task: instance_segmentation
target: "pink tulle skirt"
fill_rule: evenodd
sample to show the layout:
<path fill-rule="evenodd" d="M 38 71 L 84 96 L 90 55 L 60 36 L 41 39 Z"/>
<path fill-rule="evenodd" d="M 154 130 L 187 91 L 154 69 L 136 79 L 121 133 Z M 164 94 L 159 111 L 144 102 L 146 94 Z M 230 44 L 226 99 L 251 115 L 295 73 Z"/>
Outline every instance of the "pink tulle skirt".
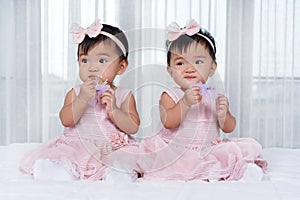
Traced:
<path fill-rule="evenodd" d="M 205 152 L 188 148 L 184 148 L 175 144 L 165 142 L 159 134 L 155 136 L 145 140 L 140 143 L 139 152 L 138 165 L 143 174 L 145 179 L 179 180 L 184 180 L 184 181 L 200 179 L 201 180 L 237 180 L 241 178 L 247 167 L 247 163 L 256 163 L 265 170 L 267 163 L 261 157 L 262 146 L 252 138 L 237 138 L 225 139 L 213 145 L 205 150 Z"/>

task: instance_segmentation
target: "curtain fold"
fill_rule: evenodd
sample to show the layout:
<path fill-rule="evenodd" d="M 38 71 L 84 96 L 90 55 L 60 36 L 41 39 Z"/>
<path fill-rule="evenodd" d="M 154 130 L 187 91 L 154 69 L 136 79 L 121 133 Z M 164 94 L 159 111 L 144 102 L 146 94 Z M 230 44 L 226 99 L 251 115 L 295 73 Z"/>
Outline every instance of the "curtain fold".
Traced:
<path fill-rule="evenodd" d="M 253 136 L 250 132 L 249 114 L 251 116 L 251 101 L 252 73 L 252 69 L 253 35 L 254 13 L 254 1 L 228 0 L 227 7 L 227 21 L 226 56 L 227 60 L 226 65 L 225 81 L 224 82 L 227 94 L 229 98 L 231 111 L 236 116 L 237 122 L 237 126 L 233 134 L 238 137 Z"/>
<path fill-rule="evenodd" d="M 299 56 L 300 48 L 294 45 L 298 39 L 299 27 L 299 21 L 294 17 L 299 16 L 299 1 L 288 0 L 274 1 L 263 1 L 259 0 L 253 1 L 229 0 L 227 9 L 228 9 L 226 49 L 227 56 L 225 83 L 233 112 L 237 118 L 238 126 L 235 132 L 236 136 L 248 137 L 249 136 L 255 138 L 265 147 L 275 146 L 286 147 L 299 147 L 300 136 L 299 129 L 299 110 L 295 103 L 299 97 L 299 70 L 294 66 Z"/>
<path fill-rule="evenodd" d="M 17 142 L 25 142 L 29 141 L 36 142 L 40 141 L 41 137 L 41 128 L 42 120 L 41 115 L 42 111 L 41 102 L 41 58 L 40 47 L 41 43 L 40 24 L 41 24 L 40 1 L 36 0 L 28 1 L 8 1 L 0 1 L 1 6 L 1 27 L 3 34 L 1 37 L 1 43 L 3 47 L 1 51 L 1 60 L 4 61 L 1 65 L 1 108 L 1 124 L 1 144 L 7 144 Z"/>

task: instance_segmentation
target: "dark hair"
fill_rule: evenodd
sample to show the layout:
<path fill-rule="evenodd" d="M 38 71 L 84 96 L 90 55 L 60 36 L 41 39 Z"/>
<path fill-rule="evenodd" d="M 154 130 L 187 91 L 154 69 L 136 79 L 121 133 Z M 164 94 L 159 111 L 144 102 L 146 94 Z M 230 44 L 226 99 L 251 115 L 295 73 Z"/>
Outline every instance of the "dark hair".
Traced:
<path fill-rule="evenodd" d="M 107 24 L 103 24 L 103 28 L 100 30 L 109 33 L 113 35 L 118 39 L 119 39 L 122 44 L 124 45 L 126 52 L 126 54 L 124 54 L 120 47 L 110 38 L 107 36 L 100 33 L 97 37 L 91 38 L 87 35 L 85 35 L 85 37 L 83 41 L 78 45 L 77 56 L 79 59 L 79 50 L 82 50 L 85 55 L 87 54 L 90 49 L 101 42 L 107 41 L 112 42 L 114 43 L 119 54 L 122 60 L 124 59 L 127 60 L 128 56 L 128 41 L 123 31 L 118 28 Z"/>
<path fill-rule="evenodd" d="M 208 49 L 208 51 L 213 60 L 216 60 L 216 55 L 215 57 L 216 52 L 216 48 L 215 41 L 213 37 L 209 32 L 204 29 L 200 29 L 199 33 L 198 31 L 199 34 L 193 34 L 195 35 L 190 36 L 186 35 L 187 34 L 182 35 L 176 39 L 177 40 L 171 41 L 167 40 L 166 43 L 167 51 L 168 49 L 167 56 L 167 62 L 168 66 L 170 65 L 171 53 L 172 52 L 177 51 L 180 53 L 184 52 L 190 47 L 192 43 L 196 41 L 196 42 L 202 44 L 200 45 L 204 45 L 205 49 Z M 201 34 L 205 36 L 212 42 L 213 46 L 213 48 L 211 45 L 208 40 L 203 37 L 204 36 L 198 35 L 200 34 Z"/>

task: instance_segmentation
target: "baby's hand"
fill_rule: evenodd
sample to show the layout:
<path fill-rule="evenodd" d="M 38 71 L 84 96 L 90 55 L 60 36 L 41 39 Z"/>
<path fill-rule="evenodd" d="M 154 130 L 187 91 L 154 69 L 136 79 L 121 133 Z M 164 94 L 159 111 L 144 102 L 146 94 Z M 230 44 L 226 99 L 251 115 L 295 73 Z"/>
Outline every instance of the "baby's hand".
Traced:
<path fill-rule="evenodd" d="M 96 93 L 95 85 L 94 80 L 90 80 L 90 79 L 83 83 L 83 84 L 80 89 L 80 91 L 78 97 L 83 100 L 87 102 L 93 98 L 95 97 Z"/>
<path fill-rule="evenodd" d="M 216 105 L 217 115 L 219 119 L 225 118 L 227 113 L 228 113 L 229 109 L 229 105 L 228 98 L 222 94 L 218 94 L 216 101 Z"/>
<path fill-rule="evenodd" d="M 188 106 L 194 105 L 195 104 L 201 101 L 202 97 L 200 94 L 200 88 L 196 86 L 192 86 L 194 87 L 189 88 L 186 90 L 184 95 L 182 99 L 183 103 L 187 105 Z"/>
<path fill-rule="evenodd" d="M 110 113 L 117 108 L 116 103 L 115 95 L 114 94 L 114 90 L 110 88 L 99 97 L 98 102 L 101 104 L 105 104 L 107 113 Z"/>

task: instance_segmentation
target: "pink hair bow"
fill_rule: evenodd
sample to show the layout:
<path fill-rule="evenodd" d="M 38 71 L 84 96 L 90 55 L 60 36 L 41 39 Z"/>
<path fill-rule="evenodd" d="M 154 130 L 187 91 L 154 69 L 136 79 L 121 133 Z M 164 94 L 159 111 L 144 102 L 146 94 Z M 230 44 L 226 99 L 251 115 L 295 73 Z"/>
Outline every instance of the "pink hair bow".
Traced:
<path fill-rule="evenodd" d="M 71 28 L 71 32 L 73 35 L 73 41 L 77 44 L 81 43 L 84 39 L 86 34 L 87 35 L 91 38 L 93 37 L 97 37 L 98 36 L 100 32 L 103 27 L 99 19 L 96 19 L 89 27 L 85 29 L 81 27 L 77 24 L 73 24 Z"/>
<path fill-rule="evenodd" d="M 175 22 L 174 22 L 167 27 L 167 38 L 169 41 L 173 41 L 175 40 L 182 35 L 186 34 L 190 36 L 195 34 L 199 32 L 200 28 L 200 27 L 196 21 L 192 19 L 187 23 L 186 27 L 182 28 L 180 28 L 178 24 Z"/>

